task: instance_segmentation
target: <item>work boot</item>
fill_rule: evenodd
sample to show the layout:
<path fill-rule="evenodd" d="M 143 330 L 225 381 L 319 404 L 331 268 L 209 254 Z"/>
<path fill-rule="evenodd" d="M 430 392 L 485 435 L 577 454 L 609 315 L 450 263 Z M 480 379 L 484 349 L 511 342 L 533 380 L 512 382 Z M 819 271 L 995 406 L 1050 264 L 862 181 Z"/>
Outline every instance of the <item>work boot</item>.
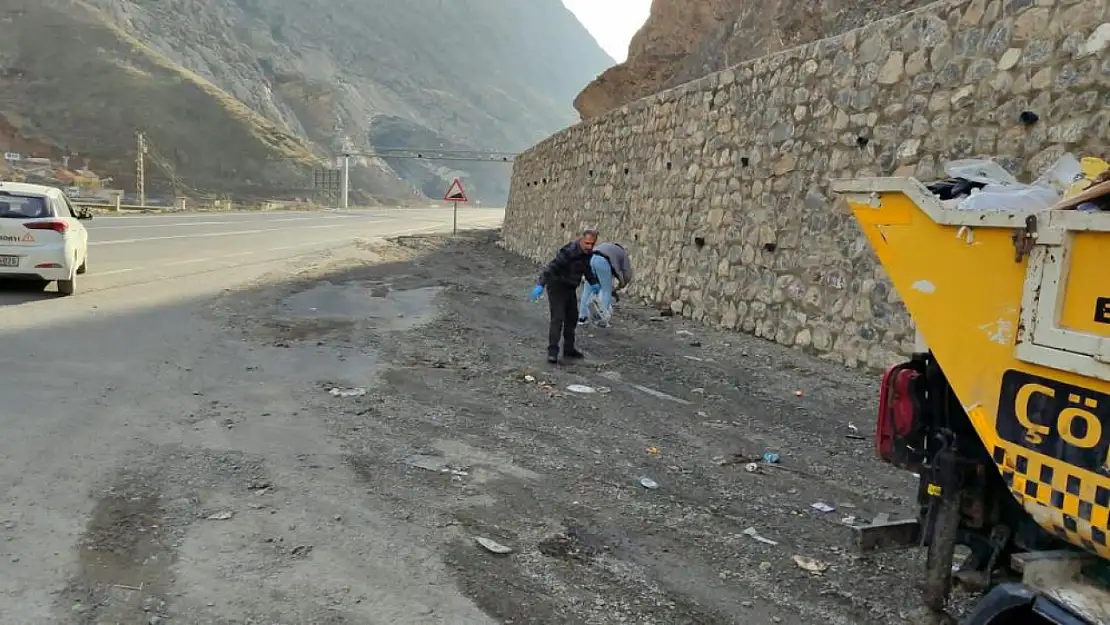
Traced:
<path fill-rule="evenodd" d="M 547 362 L 554 364 L 558 362 L 558 357 L 559 351 L 558 347 L 549 347 L 547 354 Z"/>
<path fill-rule="evenodd" d="M 573 347 L 568 348 L 564 349 L 564 357 L 570 359 L 581 359 L 585 357 L 583 353 Z"/>

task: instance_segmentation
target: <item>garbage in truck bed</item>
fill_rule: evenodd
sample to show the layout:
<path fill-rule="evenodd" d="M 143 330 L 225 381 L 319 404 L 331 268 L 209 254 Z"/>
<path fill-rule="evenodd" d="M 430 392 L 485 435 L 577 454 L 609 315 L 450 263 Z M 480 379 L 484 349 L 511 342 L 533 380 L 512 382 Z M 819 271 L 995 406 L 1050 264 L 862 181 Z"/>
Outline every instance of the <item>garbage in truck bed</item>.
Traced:
<path fill-rule="evenodd" d="M 962 210 L 975 211 L 1032 211 L 1052 209 L 1092 212 L 1110 211 L 1110 164 L 1100 158 L 1090 157 L 1079 159 L 1069 153 L 1063 155 L 1031 184 L 1022 183 L 996 161 L 989 159 L 970 159 L 951 161 L 945 164 L 946 179 L 930 184 L 926 187 L 948 206 Z"/>

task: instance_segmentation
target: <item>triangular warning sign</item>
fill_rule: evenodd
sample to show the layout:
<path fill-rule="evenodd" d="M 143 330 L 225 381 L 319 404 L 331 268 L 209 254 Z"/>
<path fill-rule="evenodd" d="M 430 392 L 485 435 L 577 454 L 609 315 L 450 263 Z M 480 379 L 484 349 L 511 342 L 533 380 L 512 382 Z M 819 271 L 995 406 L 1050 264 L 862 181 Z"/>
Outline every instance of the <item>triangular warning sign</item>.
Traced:
<path fill-rule="evenodd" d="M 460 179 L 456 178 L 451 184 L 444 197 L 444 201 L 459 202 L 468 202 L 467 197 L 461 183 Z"/>

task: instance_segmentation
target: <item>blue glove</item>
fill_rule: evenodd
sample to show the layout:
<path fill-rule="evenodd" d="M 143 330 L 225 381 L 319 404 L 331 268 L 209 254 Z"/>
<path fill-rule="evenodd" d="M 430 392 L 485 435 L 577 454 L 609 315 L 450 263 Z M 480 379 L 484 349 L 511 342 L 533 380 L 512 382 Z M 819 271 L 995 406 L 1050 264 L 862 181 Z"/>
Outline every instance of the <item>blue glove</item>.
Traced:
<path fill-rule="evenodd" d="M 531 292 L 529 297 L 533 301 L 538 300 L 542 294 L 544 290 L 544 285 L 537 285 Z"/>
<path fill-rule="evenodd" d="M 591 292 L 595 295 L 599 294 L 601 290 L 600 284 L 593 284 L 595 285 L 590 285 Z"/>

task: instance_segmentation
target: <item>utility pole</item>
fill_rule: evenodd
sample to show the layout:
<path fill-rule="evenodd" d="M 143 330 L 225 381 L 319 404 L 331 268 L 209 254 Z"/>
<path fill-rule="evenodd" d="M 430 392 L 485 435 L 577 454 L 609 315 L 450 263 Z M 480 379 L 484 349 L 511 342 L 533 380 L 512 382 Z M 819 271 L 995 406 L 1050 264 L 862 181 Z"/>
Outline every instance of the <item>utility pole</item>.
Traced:
<path fill-rule="evenodd" d="M 343 166 L 341 186 L 341 208 L 345 210 L 349 207 L 349 164 L 350 154 L 343 154 Z"/>
<path fill-rule="evenodd" d="M 140 206 L 145 206 L 146 195 L 145 194 L 145 159 L 146 147 L 144 134 L 140 130 L 137 134 L 136 177 L 136 189 Z"/>

